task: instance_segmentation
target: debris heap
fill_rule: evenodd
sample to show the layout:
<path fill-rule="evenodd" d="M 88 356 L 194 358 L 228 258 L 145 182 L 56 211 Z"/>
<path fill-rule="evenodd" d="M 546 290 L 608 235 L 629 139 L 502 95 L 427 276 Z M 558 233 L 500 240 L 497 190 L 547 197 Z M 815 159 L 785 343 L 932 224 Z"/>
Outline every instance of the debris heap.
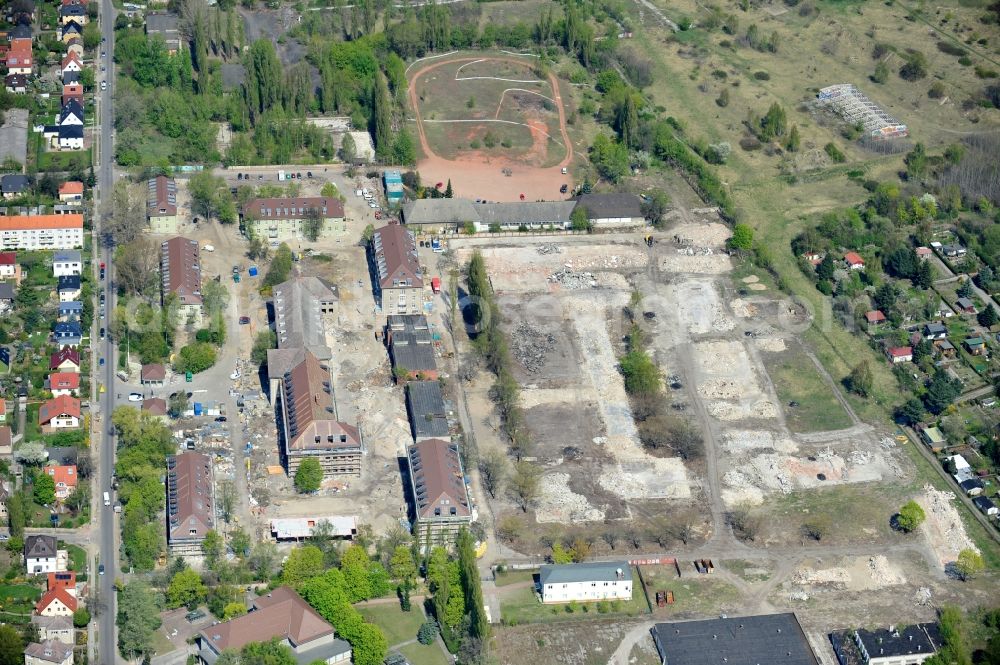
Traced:
<path fill-rule="evenodd" d="M 535 374 L 541 370 L 545 363 L 545 358 L 548 352 L 554 349 L 556 341 L 554 335 L 549 332 L 544 332 L 532 326 L 527 321 L 521 321 L 511 332 L 511 349 L 515 358 L 529 374 Z"/>

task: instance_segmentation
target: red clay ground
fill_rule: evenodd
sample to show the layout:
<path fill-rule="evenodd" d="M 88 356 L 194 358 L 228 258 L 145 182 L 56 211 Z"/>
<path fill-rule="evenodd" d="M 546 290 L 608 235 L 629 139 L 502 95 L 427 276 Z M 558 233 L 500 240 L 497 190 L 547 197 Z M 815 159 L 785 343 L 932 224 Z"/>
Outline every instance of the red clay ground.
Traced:
<path fill-rule="evenodd" d="M 566 127 L 566 116 L 556 75 L 549 73 L 548 78 L 554 92 L 562 143 L 566 148 L 566 154 L 559 164 L 548 168 L 532 166 L 521 160 L 470 151 L 459 159 L 449 160 L 435 153 L 427 139 L 418 101 L 416 82 L 432 70 L 448 64 L 487 60 L 503 61 L 524 65 L 526 59 L 502 56 L 490 57 L 476 57 L 464 56 L 450 58 L 445 56 L 421 68 L 411 75 L 408 90 L 410 102 L 414 112 L 420 144 L 425 157 L 418 162 L 417 167 L 423 183 L 447 182 L 450 178 L 456 197 L 481 198 L 493 201 L 518 201 L 523 194 L 525 200 L 560 200 L 564 198 L 559 192 L 560 185 L 572 183 L 570 175 L 562 175 L 561 168 L 569 166 L 573 158 L 573 150 Z M 544 123 L 526 119 L 533 136 L 533 146 L 526 156 L 533 160 L 543 159 L 547 151 L 547 138 L 544 134 Z M 509 178 L 502 173 L 505 168 L 511 171 Z M 462 101 L 456 98 L 456 105 Z"/>

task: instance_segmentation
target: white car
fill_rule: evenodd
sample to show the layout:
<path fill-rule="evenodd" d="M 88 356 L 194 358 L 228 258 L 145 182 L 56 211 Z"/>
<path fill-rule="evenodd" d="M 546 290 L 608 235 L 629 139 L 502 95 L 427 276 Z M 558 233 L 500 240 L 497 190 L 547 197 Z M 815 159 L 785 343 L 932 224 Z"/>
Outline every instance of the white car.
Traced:
<path fill-rule="evenodd" d="M 102 91 L 107 89 L 107 81 L 102 81 L 101 84 L 101 89 Z"/>
<path fill-rule="evenodd" d="M 140 393 L 133 392 L 128 395 L 128 401 L 133 402 L 139 402 L 143 401 L 143 395 Z"/>
<path fill-rule="evenodd" d="M 370 208 L 375 209 L 379 207 L 377 203 L 373 201 L 369 201 L 369 203 L 368 204 Z"/>

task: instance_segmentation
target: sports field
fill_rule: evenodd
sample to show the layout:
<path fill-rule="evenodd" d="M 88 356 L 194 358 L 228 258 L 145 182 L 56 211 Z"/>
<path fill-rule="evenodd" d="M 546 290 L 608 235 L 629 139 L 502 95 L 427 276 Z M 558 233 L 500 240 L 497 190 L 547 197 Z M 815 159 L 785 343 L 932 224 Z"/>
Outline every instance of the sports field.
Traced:
<path fill-rule="evenodd" d="M 553 74 L 539 72 L 535 57 L 503 53 L 473 56 L 454 53 L 417 60 L 408 68 L 409 94 L 422 155 L 417 167 L 425 184 L 451 181 L 457 195 L 498 201 L 511 200 L 557 200 L 564 197 L 558 192 L 562 184 L 571 185 L 571 174 L 562 174 L 564 166 L 568 171 L 573 159 L 573 150 L 566 131 L 566 115 L 558 80 Z"/>

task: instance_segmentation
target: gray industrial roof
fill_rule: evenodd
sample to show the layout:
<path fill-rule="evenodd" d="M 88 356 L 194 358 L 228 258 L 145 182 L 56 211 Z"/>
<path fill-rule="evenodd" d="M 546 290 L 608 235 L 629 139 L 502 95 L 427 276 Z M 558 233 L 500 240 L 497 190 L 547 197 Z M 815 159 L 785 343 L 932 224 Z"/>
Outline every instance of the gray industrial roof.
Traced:
<path fill-rule="evenodd" d="M 409 225 L 418 224 L 430 224 L 434 225 L 449 224 L 463 224 L 467 222 L 479 221 L 479 215 L 474 204 L 469 199 L 422 199 L 406 204 L 403 209 L 405 223 Z"/>
<path fill-rule="evenodd" d="M 333 306 L 337 299 L 336 292 L 316 277 L 295 277 L 275 286 L 273 290 L 273 304 L 278 346 L 280 349 L 302 347 L 309 349 L 318 359 L 323 360 L 331 357 L 331 353 L 326 344 L 325 327 L 322 317 L 322 311 Z"/>
<path fill-rule="evenodd" d="M 406 404 L 414 438 L 448 438 L 449 430 L 446 414 L 446 410 L 440 385 L 437 381 L 413 381 L 406 384 Z"/>
<path fill-rule="evenodd" d="M 436 370 L 436 362 L 431 337 L 428 331 L 418 331 L 414 332 L 393 332 L 389 348 L 394 368 L 403 368 L 415 372 Z"/>
<path fill-rule="evenodd" d="M 623 578 L 619 575 L 619 571 L 628 579 L 632 578 L 631 569 L 627 561 L 614 561 L 610 562 L 596 562 L 540 566 L 539 579 L 541 585 L 563 583 L 611 581 L 617 581 Z"/>
<path fill-rule="evenodd" d="M 940 633 L 936 623 L 925 623 L 906 626 L 901 630 L 892 630 L 881 629 L 870 631 L 862 629 L 856 631 L 857 637 L 871 658 L 904 656 L 918 654 L 931 654 L 936 652 L 938 647 L 941 643 Z"/>
<path fill-rule="evenodd" d="M 592 193 L 582 195 L 573 199 L 580 205 L 586 208 L 588 219 L 629 218 L 639 218 L 643 217 L 640 200 L 636 195 L 628 193 Z"/>
<path fill-rule="evenodd" d="M 473 222 L 485 225 L 494 224 L 522 224 L 527 225 L 568 223 L 576 203 L 572 201 L 486 203 L 474 203 L 466 199 L 420 199 L 404 206 L 404 220 L 407 225 L 417 225 L 422 224 L 437 225 L 462 224 Z"/>
<path fill-rule="evenodd" d="M 651 630 L 661 658 L 672 665 L 718 665 L 723 662 L 729 665 L 819 665 L 794 614 L 777 614 L 683 622 L 657 623 Z"/>

